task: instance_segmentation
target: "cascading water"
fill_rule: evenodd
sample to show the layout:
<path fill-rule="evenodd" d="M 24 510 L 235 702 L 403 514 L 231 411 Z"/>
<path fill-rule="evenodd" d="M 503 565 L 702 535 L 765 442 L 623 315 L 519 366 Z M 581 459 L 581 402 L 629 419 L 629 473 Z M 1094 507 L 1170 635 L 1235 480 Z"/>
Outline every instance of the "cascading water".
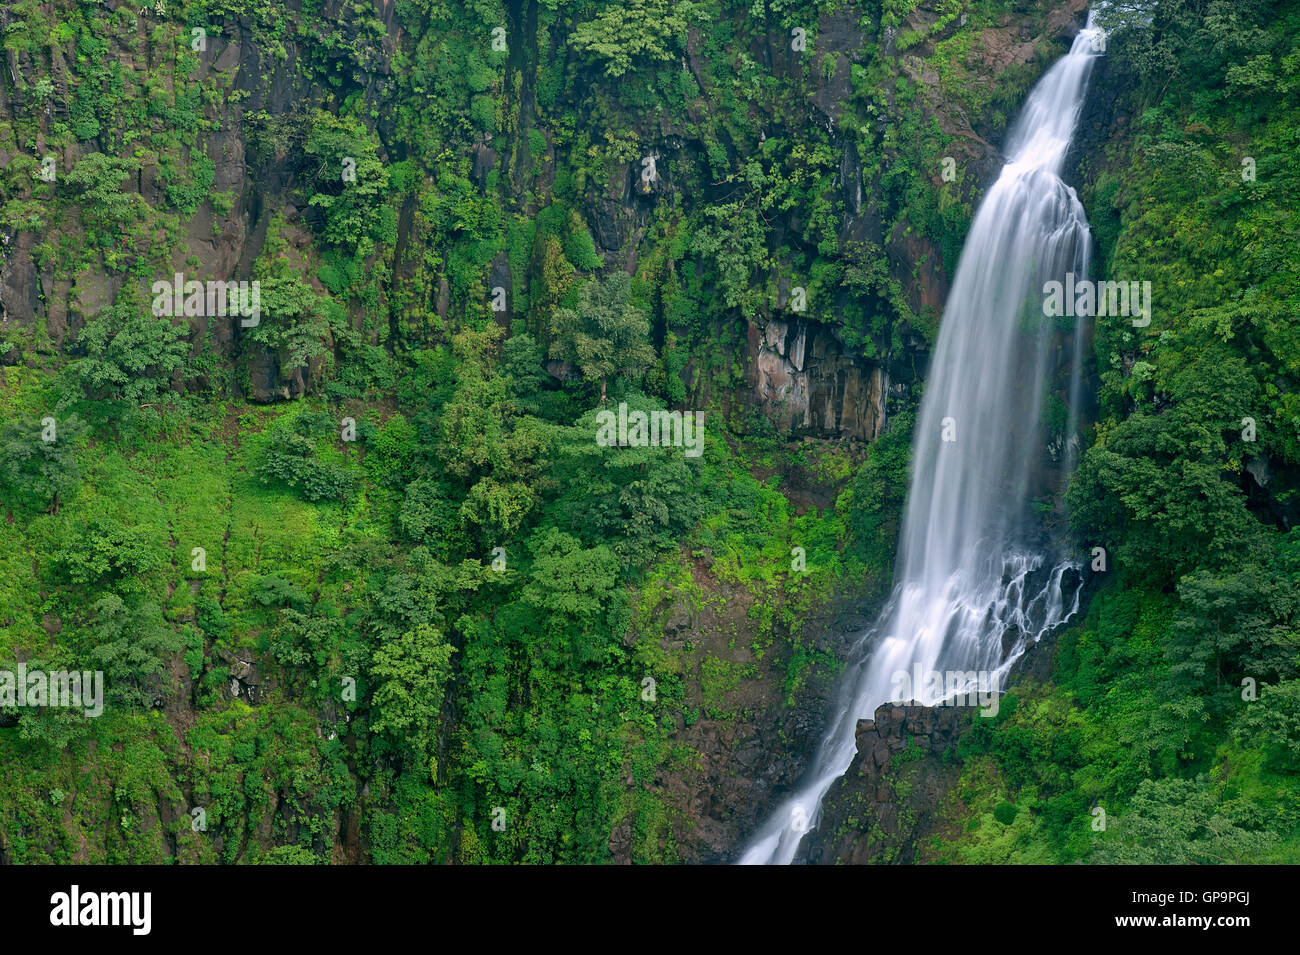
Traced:
<path fill-rule="evenodd" d="M 740 861 L 744 864 L 789 864 L 806 832 L 815 826 L 823 796 L 854 760 L 856 723 L 895 697 L 898 673 L 987 673 L 996 687 L 1025 648 L 1077 611 L 1081 579 L 1071 561 L 1038 542 L 1028 515 L 1032 477 L 1044 454 L 1040 420 L 1053 327 L 1043 316 L 1043 281 L 1087 274 L 1089 239 L 1087 219 L 1076 194 L 1059 178 L 1082 106 L 1100 32 L 1090 17 L 1069 51 L 1035 86 L 1008 137 L 1008 161 L 977 211 L 959 261 L 916 425 L 912 476 L 901 535 L 897 586 L 875 625 L 858 639 L 840 684 L 832 721 L 798 790 L 761 826 Z M 939 703 L 953 692 L 951 683 L 943 690 L 914 686 L 909 697 L 925 704 Z M 1075 328 L 1075 365 L 1071 382 L 1071 428 L 1078 390 L 1081 328 Z"/>

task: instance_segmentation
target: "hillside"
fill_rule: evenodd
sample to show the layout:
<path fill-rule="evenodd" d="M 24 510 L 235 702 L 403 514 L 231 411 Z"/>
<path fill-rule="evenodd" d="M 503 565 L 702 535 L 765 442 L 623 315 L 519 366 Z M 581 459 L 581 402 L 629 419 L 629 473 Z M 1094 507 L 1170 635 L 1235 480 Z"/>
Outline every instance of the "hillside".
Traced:
<path fill-rule="evenodd" d="M 0 863 L 632 863 L 732 861 L 816 748 L 847 650 L 889 597 L 918 411 L 962 246 L 1027 91 L 1080 32 L 1083 0 L 671 1 L 242 0 L 12 0 L 0 13 L 0 515 L 0 668 L 103 671 L 104 713 L 0 705 Z M 830 797 L 807 858 L 825 862 L 1300 862 L 1300 366 L 1297 154 L 1300 6 L 1264 0 L 1151 0 L 1112 20 L 1064 175 L 1089 214 L 1097 278 L 1152 283 L 1150 326 L 1100 319 L 1085 345 L 1086 398 L 1070 408 L 1061 335 L 1042 436 L 1057 491 L 1034 506 L 1090 563 L 1082 612 L 1028 654 L 996 718 L 946 711 L 908 737 L 881 721 L 869 730 L 903 742 L 878 764 L 864 754 Z M 602 415 L 671 410 L 702 424 L 702 441 L 600 443 Z M 208 283 L 247 283 L 221 315 Z M 1077 419 L 1078 468 L 1064 467 Z"/>

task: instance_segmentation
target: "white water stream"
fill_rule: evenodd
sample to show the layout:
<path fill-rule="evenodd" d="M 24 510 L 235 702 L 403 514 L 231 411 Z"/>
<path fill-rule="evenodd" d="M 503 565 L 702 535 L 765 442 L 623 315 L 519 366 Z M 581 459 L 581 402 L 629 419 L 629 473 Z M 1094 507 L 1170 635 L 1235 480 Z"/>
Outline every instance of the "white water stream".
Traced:
<path fill-rule="evenodd" d="M 1089 240 L 1087 218 L 1074 192 L 1059 178 L 1082 108 L 1099 34 L 1090 17 L 1068 54 L 1054 64 L 1034 88 L 1008 136 L 1006 164 L 976 212 L 957 267 L 916 424 L 911 483 L 904 515 L 895 589 L 875 625 L 858 639 L 840 683 L 832 720 L 798 789 L 757 829 L 741 859 L 741 864 L 789 864 L 804 836 L 817 823 L 823 797 L 854 759 L 856 723 L 893 698 L 899 673 L 988 672 L 1002 686 L 1002 678 L 1027 647 L 1077 611 L 1081 579 L 1070 560 L 1035 538 L 1029 500 L 1031 477 L 1045 455 L 1039 422 L 1046 385 L 1052 328 L 1043 315 L 1043 282 L 1071 272 L 1087 275 Z M 1078 390 L 1081 331 L 1076 327 L 1071 394 L 1071 431 Z M 928 705 L 941 702 L 927 687 L 914 687 L 910 697 Z"/>

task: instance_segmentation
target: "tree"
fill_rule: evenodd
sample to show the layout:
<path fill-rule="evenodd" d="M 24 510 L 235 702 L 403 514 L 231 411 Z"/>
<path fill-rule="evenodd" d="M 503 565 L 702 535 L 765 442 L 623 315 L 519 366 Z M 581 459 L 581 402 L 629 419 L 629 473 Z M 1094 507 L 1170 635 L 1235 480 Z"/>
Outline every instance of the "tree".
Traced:
<path fill-rule="evenodd" d="M 402 747 L 418 757 L 432 779 L 436 778 L 437 768 L 435 756 L 438 730 L 446 685 L 452 674 L 451 657 L 456 650 L 445 641 L 441 632 L 429 624 L 421 624 L 403 633 L 398 640 L 386 643 L 375 651 L 370 672 L 378 684 L 373 697 L 373 704 L 377 714 L 371 725 L 373 733 L 391 733 Z"/>
<path fill-rule="evenodd" d="M 71 364 L 71 371 L 88 398 L 128 402 L 137 406 L 157 400 L 163 391 L 169 389 L 172 375 L 183 368 L 189 348 L 185 341 L 189 331 L 185 324 L 174 324 L 169 318 L 156 316 L 144 308 L 126 305 L 115 305 L 102 310 L 83 330 L 76 345 L 86 356 Z"/>
<path fill-rule="evenodd" d="M 117 594 L 108 594 L 92 606 L 93 619 L 89 631 L 94 647 L 90 656 L 104 668 L 107 697 L 117 703 L 129 706 L 153 706 L 163 694 L 163 665 L 168 656 L 181 648 L 180 638 L 163 620 L 162 613 L 156 604 L 148 602 L 131 609 Z"/>
<path fill-rule="evenodd" d="M 845 511 L 855 550 L 862 554 L 876 575 L 888 577 L 892 566 L 899 532 L 898 523 L 908 486 L 912 430 L 914 419 L 912 412 L 903 412 L 891 419 L 888 429 L 868 448 L 866 459 L 836 503 L 837 510 Z"/>
<path fill-rule="evenodd" d="M 421 477 L 406 486 L 398 513 L 398 523 L 403 534 L 411 540 L 427 545 L 440 557 L 448 557 L 455 545 L 464 543 L 460 536 L 459 507 L 452 498 L 446 483 L 432 477 Z"/>
<path fill-rule="evenodd" d="M 1189 409 L 1177 407 L 1161 414 L 1136 413 L 1115 426 L 1085 453 L 1067 494 L 1073 522 L 1086 540 L 1112 542 L 1116 559 L 1135 572 L 1175 577 L 1208 558 L 1213 560 L 1234 552 L 1256 523 L 1246 506 L 1245 496 L 1238 486 L 1224 479 L 1226 454 L 1196 450 L 1196 431 L 1210 429 L 1189 427 Z"/>
<path fill-rule="evenodd" d="M 266 455 L 257 472 L 264 483 L 278 482 L 299 490 L 304 498 L 312 502 L 332 499 L 345 502 L 354 489 L 354 476 L 351 471 L 335 463 L 320 460 L 317 455 L 317 435 L 312 416 L 302 415 L 294 422 L 292 428 L 277 427 L 268 443 Z"/>
<path fill-rule="evenodd" d="M 594 19 L 578 25 L 570 39 L 574 47 L 605 62 L 605 74 L 610 77 L 620 77 L 631 69 L 634 57 L 656 61 L 667 61 L 673 58 L 672 46 L 679 43 L 683 46 L 692 5 L 688 3 L 673 3 L 669 0 L 623 0 L 618 3 L 610 4 Z"/>
<path fill-rule="evenodd" d="M 321 865 L 323 861 L 308 848 L 297 845 L 281 845 L 264 852 L 253 864 L 258 865 Z"/>
<path fill-rule="evenodd" d="M 80 482 L 80 473 L 74 450 L 75 444 L 87 431 L 86 426 L 74 415 L 62 421 L 8 421 L 0 429 L 0 491 L 9 501 L 27 501 L 57 515 L 60 505 Z"/>
<path fill-rule="evenodd" d="M 329 242 L 364 259 L 373 251 L 375 241 L 385 239 L 384 216 L 380 213 L 389 184 L 389 173 L 380 158 L 377 144 L 372 134 L 355 117 L 335 115 L 318 109 L 313 116 L 311 130 L 303 147 L 304 153 L 318 163 L 314 177 L 315 190 L 308 205 L 322 209 L 325 220 L 324 236 Z"/>
<path fill-rule="evenodd" d="M 547 483 L 544 471 L 552 439 L 550 426 L 537 418 L 519 414 L 514 383 L 507 373 L 491 373 L 490 364 L 501 332 L 495 324 L 483 332 L 462 331 L 452 342 L 461 363 L 455 370 L 455 394 L 442 406 L 437 453 L 449 475 L 461 479 L 466 496 L 459 509 L 463 529 L 478 531 L 481 543 L 491 546 L 503 543 L 524 524 L 539 499 L 539 488 Z M 437 517 L 443 512 L 415 506 L 408 512 L 412 518 Z M 517 347 L 507 351 L 510 361 L 532 361 L 527 346 L 522 357 Z"/>
<path fill-rule="evenodd" d="M 146 578 L 165 564 L 159 542 L 138 525 L 128 525 L 109 515 L 97 515 L 68 529 L 57 559 L 74 585 L 98 585 L 113 583 L 120 589 L 142 589 Z"/>
<path fill-rule="evenodd" d="M 1261 562 L 1247 552 L 1232 566 L 1221 568 L 1201 568 L 1183 577 L 1177 585 L 1180 606 L 1170 637 L 1171 675 L 1186 692 L 1206 694 L 1224 690 L 1230 698 L 1244 674 L 1266 679 L 1295 674 L 1294 622 L 1297 613 L 1296 582 L 1277 561 Z"/>
<path fill-rule="evenodd" d="M 343 320 L 340 306 L 330 297 L 318 293 L 282 259 L 277 259 L 266 272 L 260 272 L 260 314 L 258 324 L 247 328 L 248 339 L 276 350 L 282 370 L 286 373 L 305 367 L 314 359 L 331 357 L 327 345 L 331 340 L 333 331 Z"/>
<path fill-rule="evenodd" d="M 576 308 L 560 308 L 554 312 L 551 322 L 552 343 L 549 354 L 575 365 L 586 378 L 601 381 L 601 402 L 605 403 L 608 377 L 617 374 L 632 374 L 640 370 L 637 379 L 655 360 L 654 350 L 648 342 L 649 324 L 644 312 L 630 301 L 630 277 L 620 270 L 602 281 L 588 282 L 581 290 Z"/>
<path fill-rule="evenodd" d="M 317 358 L 331 363 L 334 338 L 346 329 L 347 319 L 343 306 L 327 294 L 318 293 L 302 274 L 302 268 L 285 235 L 285 222 L 278 213 L 273 215 L 261 253 L 254 264 L 252 272 L 259 292 L 257 307 L 260 313 L 257 324 L 245 327 L 244 332 L 248 340 L 276 351 L 283 375 L 304 367 Z"/>
<path fill-rule="evenodd" d="M 770 267 L 763 226 L 756 211 L 748 205 L 733 202 L 709 208 L 704 212 L 709 221 L 696 232 L 692 248 L 704 261 L 713 263 L 717 270 L 719 286 L 725 307 L 738 308 L 747 313 L 755 309 L 760 303 L 763 293 L 750 287 L 754 271 Z"/>
<path fill-rule="evenodd" d="M 62 180 L 81 203 L 80 215 L 82 222 L 105 243 L 110 250 L 108 261 L 111 266 L 121 252 L 112 252 L 113 247 L 120 248 L 130 226 L 148 218 L 151 212 L 149 205 L 137 191 L 123 188 L 124 181 L 136 178 L 140 169 L 140 162 L 95 152 L 83 157 Z"/>
<path fill-rule="evenodd" d="M 1261 749 L 1266 755 L 1270 766 L 1283 773 L 1300 773 L 1300 680 L 1287 680 L 1274 685 L 1262 685 L 1259 700 L 1248 703 L 1244 712 L 1233 727 L 1232 734 L 1239 745 Z"/>
<path fill-rule="evenodd" d="M 585 663 L 599 659 L 602 652 L 611 649 L 610 636 L 618 630 L 617 621 L 620 609 L 619 562 L 613 551 L 604 544 L 585 549 L 577 539 L 554 528 L 548 528 L 534 537 L 530 544 L 535 556 L 531 580 L 524 586 L 523 601 L 547 619 L 546 628 L 569 656 L 546 653 L 545 663 L 548 668 L 561 669 L 573 659 Z"/>
<path fill-rule="evenodd" d="M 1126 812 L 1114 823 L 1114 834 L 1093 853 L 1090 861 L 1100 864 L 1239 864 L 1260 859 L 1260 854 L 1277 841 L 1277 833 L 1254 831 L 1249 808 L 1217 800 L 1201 780 L 1192 781 L 1169 778 L 1142 781 Z"/>
<path fill-rule="evenodd" d="M 459 511 L 464 526 L 478 528 L 481 542 L 494 543 L 511 539 L 527 518 L 537 502 L 537 495 L 529 484 L 522 482 L 503 483 L 489 477 L 480 480 L 471 488 Z"/>
<path fill-rule="evenodd" d="M 544 368 L 544 353 L 533 337 L 526 332 L 512 337 L 504 342 L 502 368 L 509 381 L 509 391 L 516 407 L 522 413 L 536 415 L 542 411 L 548 377 Z"/>
<path fill-rule="evenodd" d="M 561 492 L 547 510 L 552 520 L 586 544 L 607 544 L 621 560 L 636 562 L 646 559 L 655 550 L 675 548 L 706 511 L 707 490 L 700 480 L 702 458 L 688 458 L 681 447 L 619 447 L 616 454 L 591 439 L 597 430 L 598 411 L 592 409 L 570 428 L 560 429 L 553 461 L 548 470 Z M 639 411 L 650 415 L 664 410 L 659 402 L 634 392 L 625 398 L 629 415 Z"/>

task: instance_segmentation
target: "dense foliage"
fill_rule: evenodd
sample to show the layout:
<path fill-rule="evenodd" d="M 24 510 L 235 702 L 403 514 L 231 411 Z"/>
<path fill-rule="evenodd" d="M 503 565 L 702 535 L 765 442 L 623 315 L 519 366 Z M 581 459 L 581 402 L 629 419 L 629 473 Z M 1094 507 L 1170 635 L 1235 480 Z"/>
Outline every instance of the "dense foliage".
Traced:
<path fill-rule="evenodd" d="M 834 657 L 802 631 L 836 594 L 875 604 L 887 593 L 919 387 L 890 390 L 884 431 L 867 444 L 776 431 L 751 390 L 751 343 L 767 320 L 825 324 L 852 360 L 912 383 L 940 314 L 916 289 L 956 263 L 981 173 L 942 178 L 941 158 L 1000 134 L 1056 45 L 1041 43 L 1008 69 L 991 69 L 975 38 L 1040 27 L 1059 4 L 978 0 L 529 2 L 182 0 L 154 5 L 13 0 L 0 15 L 8 64 L 0 114 L 0 220 L 6 281 L 29 263 L 34 319 L 0 324 L 0 664 L 105 671 L 106 711 L 94 720 L 53 708 L 0 710 L 0 860 L 22 862 L 578 862 L 682 860 L 706 776 L 690 727 L 742 725 L 766 693 L 770 720 L 793 718 L 812 671 L 834 672 Z M 956 860 L 1221 861 L 1297 857 L 1300 599 L 1297 209 L 1297 15 L 1285 3 L 1164 0 L 1135 5 L 1109 56 L 1134 108 L 1134 126 L 1082 169 L 1105 274 L 1153 280 L 1157 305 L 1151 327 L 1099 326 L 1100 414 L 1069 497 L 1081 547 L 1105 546 L 1111 560 L 1084 619 L 1063 633 L 1051 683 L 1028 683 L 964 737 L 956 834 L 926 850 Z M 176 274 L 260 282 L 260 320 L 156 314 L 149 286 Z M 621 404 L 631 412 L 702 411 L 705 451 L 597 444 L 597 414 Z M 672 639 L 668 618 L 710 615 L 719 632 Z M 1108 831 L 1093 831 L 1094 806 L 1112 814 Z"/>
<path fill-rule="evenodd" d="M 1293 241 L 1300 213 L 1285 197 L 1300 189 L 1295 163 L 1297 106 L 1291 90 L 1300 67 L 1300 12 L 1287 3 L 1176 2 L 1117 5 L 1109 54 L 1110 82 L 1128 82 L 1135 119 L 1132 138 L 1109 145 L 1084 199 L 1099 237 L 1104 277 L 1151 280 L 1156 302 L 1149 328 L 1099 319 L 1094 342 L 1100 374 L 1100 416 L 1068 495 L 1074 521 L 1086 546 L 1106 548 L 1108 562 L 1084 622 L 1062 634 L 1051 684 L 1019 689 L 1020 706 L 973 732 L 964 743 L 973 835 L 940 851 L 956 859 L 1182 863 L 1294 861 L 1300 853 L 1300 781 L 1294 756 L 1296 690 L 1300 685 L 1300 421 L 1298 395 L 1300 264 Z M 994 822 L 991 814 L 999 797 L 1015 805 L 1010 820 Z M 1111 815 L 1098 832 L 1098 810 Z"/>

